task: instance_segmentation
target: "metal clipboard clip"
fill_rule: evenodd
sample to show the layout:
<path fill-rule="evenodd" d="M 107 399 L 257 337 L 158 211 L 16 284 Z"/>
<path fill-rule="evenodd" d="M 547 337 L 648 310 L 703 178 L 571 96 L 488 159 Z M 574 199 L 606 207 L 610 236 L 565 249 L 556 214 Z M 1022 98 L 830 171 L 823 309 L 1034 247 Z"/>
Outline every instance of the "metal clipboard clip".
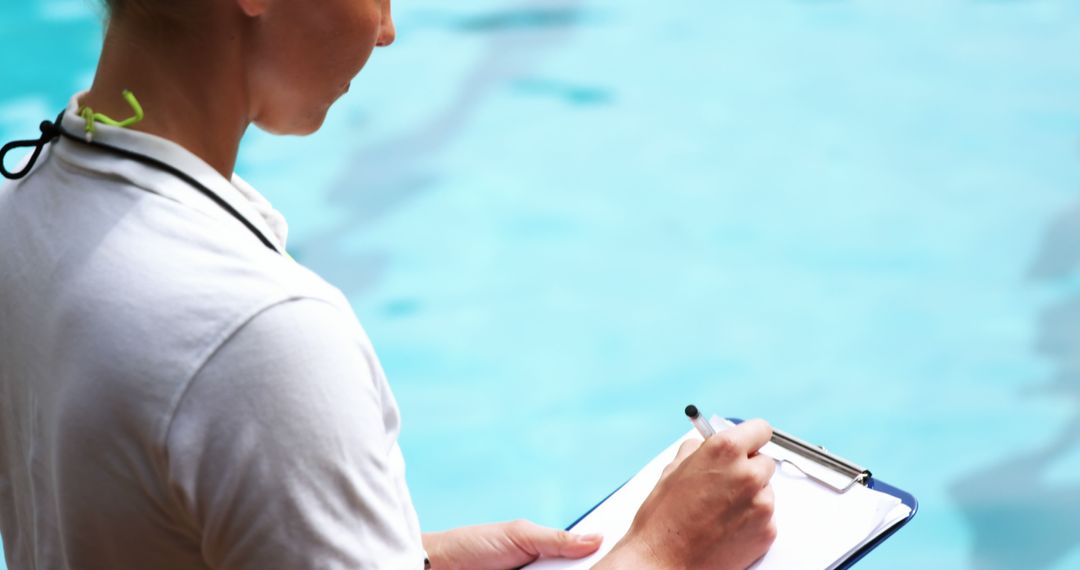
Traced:
<path fill-rule="evenodd" d="M 843 493 L 856 484 L 867 485 L 872 477 L 869 470 L 830 452 L 823 447 L 814 445 L 774 428 L 772 440 L 762 448 L 761 453 L 771 457 L 780 463 L 779 468 L 790 466 L 807 476 L 839 493 Z"/>

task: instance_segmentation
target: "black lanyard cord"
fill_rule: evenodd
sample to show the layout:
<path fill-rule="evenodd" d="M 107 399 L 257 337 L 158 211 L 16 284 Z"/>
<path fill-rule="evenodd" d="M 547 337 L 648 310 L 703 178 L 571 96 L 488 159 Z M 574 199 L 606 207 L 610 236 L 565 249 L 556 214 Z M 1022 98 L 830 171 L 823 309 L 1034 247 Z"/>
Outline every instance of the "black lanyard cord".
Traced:
<path fill-rule="evenodd" d="M 204 185 L 186 173 L 166 163 L 155 158 L 103 143 L 90 141 L 72 134 L 60 127 L 64 113 L 60 113 L 55 122 L 43 121 L 39 126 L 42 135 L 37 139 L 19 140 L 7 143 L 0 150 L 0 174 L 9 179 L 16 180 L 25 177 L 33 167 L 45 146 L 54 142 L 61 136 L 77 143 L 106 151 L 114 154 L 158 169 L 175 176 L 200 192 L 239 221 L 268 248 L 276 252 L 279 252 L 269 239 L 231 205 Z M 32 154 L 23 169 L 14 173 L 7 170 L 3 163 L 8 152 L 15 148 L 34 147 Z"/>
<path fill-rule="evenodd" d="M 41 122 L 39 126 L 42 135 L 37 139 L 18 140 L 7 143 L 0 150 L 0 173 L 6 178 L 13 180 L 21 179 L 27 175 L 37 160 L 45 145 L 55 140 L 61 134 L 60 123 L 64 114 L 62 112 L 57 118 L 55 123 L 46 120 Z M 31 147 L 35 148 L 23 169 L 17 172 L 8 171 L 4 164 L 4 159 L 9 152 L 17 148 Z"/>

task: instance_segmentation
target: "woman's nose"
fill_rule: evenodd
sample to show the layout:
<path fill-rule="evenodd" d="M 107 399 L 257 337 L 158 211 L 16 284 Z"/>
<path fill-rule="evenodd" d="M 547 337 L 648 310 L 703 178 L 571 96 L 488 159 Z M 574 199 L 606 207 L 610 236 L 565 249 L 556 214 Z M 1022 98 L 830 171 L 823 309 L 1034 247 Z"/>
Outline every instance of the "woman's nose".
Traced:
<path fill-rule="evenodd" d="M 379 34 L 376 45 L 380 47 L 385 47 L 391 45 L 396 38 L 396 28 L 392 19 L 388 19 L 387 22 L 380 26 Z"/>

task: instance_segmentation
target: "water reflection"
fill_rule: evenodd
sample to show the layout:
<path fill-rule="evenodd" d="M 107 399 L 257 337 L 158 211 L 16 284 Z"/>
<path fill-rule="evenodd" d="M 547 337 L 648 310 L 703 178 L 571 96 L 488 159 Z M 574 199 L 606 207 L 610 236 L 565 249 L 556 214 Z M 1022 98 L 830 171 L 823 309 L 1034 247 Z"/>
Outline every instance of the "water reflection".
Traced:
<path fill-rule="evenodd" d="M 398 209 L 426 191 L 439 177 L 438 158 L 472 120 L 477 110 L 497 88 L 529 75 L 549 52 L 565 43 L 584 20 L 583 0 L 521 0 L 504 9 L 484 14 L 461 16 L 438 14 L 423 19 L 426 23 L 465 33 L 483 33 L 487 38 L 487 47 L 468 72 L 461 77 L 456 89 L 438 112 L 415 128 L 358 150 L 328 192 L 328 200 L 336 207 L 348 210 L 339 225 L 328 227 L 307 240 L 320 245 L 309 249 L 299 244 L 304 263 L 312 267 L 349 294 L 361 293 L 378 280 L 387 260 L 383 253 L 350 250 L 343 238 Z"/>
<path fill-rule="evenodd" d="M 1039 318 L 1036 351 L 1053 364 L 1054 374 L 1050 381 L 1027 391 L 1029 395 L 1067 399 L 1075 405 L 1072 418 L 1052 440 L 1013 457 L 1009 457 L 972 473 L 953 483 L 951 491 L 974 535 L 974 550 L 970 567 L 982 570 L 1026 568 L 1035 569 L 1051 568 L 1065 558 L 1080 542 L 1080 477 L 1069 483 L 1048 482 L 1048 474 L 1056 461 L 1080 446 L 1080 293 L 1074 293 L 1048 307 Z M 1063 214 L 1049 228 L 1032 268 L 1031 280 L 1043 283 L 1056 283 L 1074 279 L 1080 264 L 1080 208 L 1079 204 Z"/>
<path fill-rule="evenodd" d="M 509 9 L 475 15 L 457 16 L 446 14 L 429 15 L 428 19 L 436 21 L 441 25 L 463 32 L 481 33 L 496 32 L 519 29 L 530 30 L 545 28 L 563 28 L 575 25 L 582 21 L 585 14 L 580 8 L 580 2 L 570 2 L 560 6 L 557 2 L 527 2 Z"/>

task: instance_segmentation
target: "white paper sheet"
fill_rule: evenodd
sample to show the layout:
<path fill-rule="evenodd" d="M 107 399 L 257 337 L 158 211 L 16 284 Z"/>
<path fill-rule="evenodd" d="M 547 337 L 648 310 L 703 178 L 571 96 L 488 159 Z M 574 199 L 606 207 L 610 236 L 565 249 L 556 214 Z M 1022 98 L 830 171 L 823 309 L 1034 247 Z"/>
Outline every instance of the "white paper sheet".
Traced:
<path fill-rule="evenodd" d="M 823 570 L 831 568 L 863 545 L 908 516 L 911 510 L 896 498 L 860 485 L 855 485 L 844 493 L 837 493 L 814 481 L 789 465 L 782 463 L 771 481 L 776 497 L 775 521 L 778 529 L 778 536 L 768 553 L 750 568 L 757 570 Z M 603 534 L 605 538 L 600 550 L 589 557 L 579 560 L 540 560 L 528 566 L 531 570 L 579 570 L 589 568 L 600 560 L 626 534 L 638 509 L 658 481 L 663 469 L 671 462 L 682 442 L 691 439 L 702 439 L 696 430 L 692 430 L 650 462 L 617 492 L 576 525 L 573 532 Z M 761 451 L 766 455 L 779 455 L 783 450 L 769 449 L 770 443 Z M 722 429 L 722 421 L 714 418 L 712 423 Z"/>

